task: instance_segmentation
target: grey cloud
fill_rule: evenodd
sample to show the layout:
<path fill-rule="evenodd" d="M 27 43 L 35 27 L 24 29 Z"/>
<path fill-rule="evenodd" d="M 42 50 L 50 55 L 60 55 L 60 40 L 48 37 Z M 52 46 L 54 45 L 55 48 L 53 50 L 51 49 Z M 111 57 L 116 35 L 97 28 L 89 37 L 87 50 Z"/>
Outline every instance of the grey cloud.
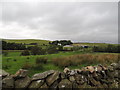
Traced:
<path fill-rule="evenodd" d="M 88 3 L 74 2 L 58 2 L 36 3 L 15 2 L 11 2 L 7 3 L 4 2 L 3 9 L 3 15 L 2 19 L 4 26 L 8 27 L 7 26 L 14 22 L 19 24 L 18 30 L 21 27 L 23 29 L 22 31 L 24 31 L 25 28 L 29 36 L 25 37 L 26 32 L 22 32 L 22 35 L 18 36 L 15 36 L 21 31 L 16 32 L 11 32 L 14 34 L 9 34 L 8 32 L 7 37 L 10 38 L 14 35 L 14 39 L 15 38 L 37 38 L 42 39 L 40 38 L 53 40 L 60 39 L 70 39 L 74 41 L 85 41 L 98 42 L 96 41 L 104 42 L 108 42 L 117 43 L 118 31 L 117 25 L 118 21 L 117 22 L 118 16 L 117 12 L 118 6 L 117 8 L 117 3 L 97 3 L 93 2 Z M 5 32 L 9 31 L 9 29 L 3 28 Z M 1 36 L 4 37 L 4 35 L 5 34 L 1 33 Z M 18 27 L 14 28 L 12 29 L 18 29 L 16 28 Z M 26 27 L 28 28 L 26 29 L 25 27 Z"/>

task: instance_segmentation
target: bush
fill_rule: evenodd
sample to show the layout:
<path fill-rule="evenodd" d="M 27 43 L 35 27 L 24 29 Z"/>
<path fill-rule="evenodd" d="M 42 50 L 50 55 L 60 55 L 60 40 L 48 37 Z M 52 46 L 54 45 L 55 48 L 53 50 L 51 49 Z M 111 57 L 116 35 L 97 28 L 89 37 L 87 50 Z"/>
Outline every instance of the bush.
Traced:
<path fill-rule="evenodd" d="M 34 65 L 33 65 L 32 69 L 39 70 L 43 70 L 43 65 L 41 64 L 36 64 Z"/>
<path fill-rule="evenodd" d="M 1 67 L 4 69 L 8 69 L 12 66 L 8 65 L 5 65 Z"/>
<path fill-rule="evenodd" d="M 34 55 L 43 55 L 47 52 L 45 50 L 40 47 L 36 46 L 33 46 L 30 51 L 31 51 L 31 54 Z"/>
<path fill-rule="evenodd" d="M 57 46 L 58 45 L 49 45 L 47 48 L 47 53 L 50 54 L 58 53 Z"/>
<path fill-rule="evenodd" d="M 32 64 L 25 62 L 27 63 L 23 64 L 22 69 L 30 69 L 34 66 L 32 65 L 30 65 Z"/>
<path fill-rule="evenodd" d="M 9 55 L 8 54 L 8 52 L 4 51 L 2 51 L 2 54 L 5 56 Z"/>
<path fill-rule="evenodd" d="M 37 57 L 36 60 L 36 64 L 46 64 L 47 62 L 47 58 L 41 57 Z"/>
<path fill-rule="evenodd" d="M 21 55 L 24 56 L 30 55 L 30 52 L 27 50 L 23 50 L 25 51 L 22 51 Z"/>

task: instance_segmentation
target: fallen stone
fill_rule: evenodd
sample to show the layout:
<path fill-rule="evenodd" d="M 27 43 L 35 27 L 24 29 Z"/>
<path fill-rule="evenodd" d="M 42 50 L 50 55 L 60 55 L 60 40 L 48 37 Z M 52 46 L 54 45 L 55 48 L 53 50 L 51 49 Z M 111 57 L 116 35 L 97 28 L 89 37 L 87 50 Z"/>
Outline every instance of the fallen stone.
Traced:
<path fill-rule="evenodd" d="M 14 88 L 14 80 L 12 76 L 8 76 L 2 80 L 2 87 L 5 88 Z"/>
<path fill-rule="evenodd" d="M 50 75 L 51 75 L 56 71 L 52 70 L 51 70 L 41 73 L 36 74 L 32 76 L 32 80 L 38 80 L 43 79 L 49 76 Z"/>
<path fill-rule="evenodd" d="M 44 83 L 44 80 L 36 80 L 38 81 L 33 81 L 29 86 L 29 88 L 37 88 L 41 87 Z"/>
<path fill-rule="evenodd" d="M 31 79 L 27 76 L 28 77 L 17 79 L 15 82 L 15 88 L 27 88 L 27 85 L 28 87 L 31 81 Z"/>

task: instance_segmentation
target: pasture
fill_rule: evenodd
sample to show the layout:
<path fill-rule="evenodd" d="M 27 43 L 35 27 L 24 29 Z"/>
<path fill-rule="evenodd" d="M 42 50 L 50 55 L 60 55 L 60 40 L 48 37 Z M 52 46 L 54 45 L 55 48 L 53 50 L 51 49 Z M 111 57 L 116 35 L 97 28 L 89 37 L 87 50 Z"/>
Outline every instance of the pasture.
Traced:
<path fill-rule="evenodd" d="M 68 64 L 65 63 L 69 63 L 68 60 L 69 62 L 68 58 L 70 58 L 70 60 L 73 60 L 73 65 L 68 65 L 70 66 L 68 67 L 72 69 L 79 68 L 89 65 L 103 64 L 104 64 L 103 60 L 104 60 L 108 60 L 104 63 L 109 64 L 112 62 L 116 62 L 118 60 L 116 60 L 118 56 L 118 54 L 114 53 L 92 53 L 94 52 L 90 53 L 90 52 L 88 53 L 79 51 L 71 52 L 60 52 L 56 54 L 40 55 L 36 55 L 24 56 L 20 56 L 21 51 L 9 51 L 7 56 L 3 56 L 2 59 L 2 68 L 8 72 L 12 74 L 13 74 L 19 69 L 25 67 L 29 70 L 30 73 L 29 74 L 30 76 L 36 73 L 45 72 L 43 71 L 50 70 L 57 70 L 62 71 L 64 67 L 62 67 L 66 64 L 67 66 Z M 47 58 L 47 63 L 45 64 L 41 64 L 37 66 L 39 67 L 35 68 L 32 67 L 37 65 L 36 62 L 36 58 L 38 57 L 43 57 Z M 92 58 L 95 56 L 96 56 L 97 63 L 96 61 L 93 61 L 90 63 L 89 64 L 90 60 L 96 60 Z M 80 64 L 75 65 L 77 64 L 74 65 L 79 58 L 79 63 Z M 60 63 L 56 65 L 55 63 L 56 61 L 54 60 L 60 61 Z M 105 55 L 106 56 L 109 58 L 106 59 Z M 86 60 L 85 61 L 84 63 L 82 60 Z M 82 58 L 80 57 L 78 56 L 82 56 Z M 83 62 L 81 63 L 80 61 L 82 61 Z M 112 59 L 112 60 L 110 59 L 111 57 Z M 100 60 L 97 60 L 98 59 Z"/>

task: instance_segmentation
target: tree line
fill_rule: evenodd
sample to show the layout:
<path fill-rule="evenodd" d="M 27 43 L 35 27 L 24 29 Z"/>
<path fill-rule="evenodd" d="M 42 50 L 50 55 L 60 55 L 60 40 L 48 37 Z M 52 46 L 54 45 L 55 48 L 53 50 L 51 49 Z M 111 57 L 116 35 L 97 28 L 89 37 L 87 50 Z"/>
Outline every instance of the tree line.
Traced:
<path fill-rule="evenodd" d="M 4 41 L 2 41 L 2 50 L 25 50 L 26 49 L 26 45 L 25 45 L 21 43 L 12 43 Z"/>

